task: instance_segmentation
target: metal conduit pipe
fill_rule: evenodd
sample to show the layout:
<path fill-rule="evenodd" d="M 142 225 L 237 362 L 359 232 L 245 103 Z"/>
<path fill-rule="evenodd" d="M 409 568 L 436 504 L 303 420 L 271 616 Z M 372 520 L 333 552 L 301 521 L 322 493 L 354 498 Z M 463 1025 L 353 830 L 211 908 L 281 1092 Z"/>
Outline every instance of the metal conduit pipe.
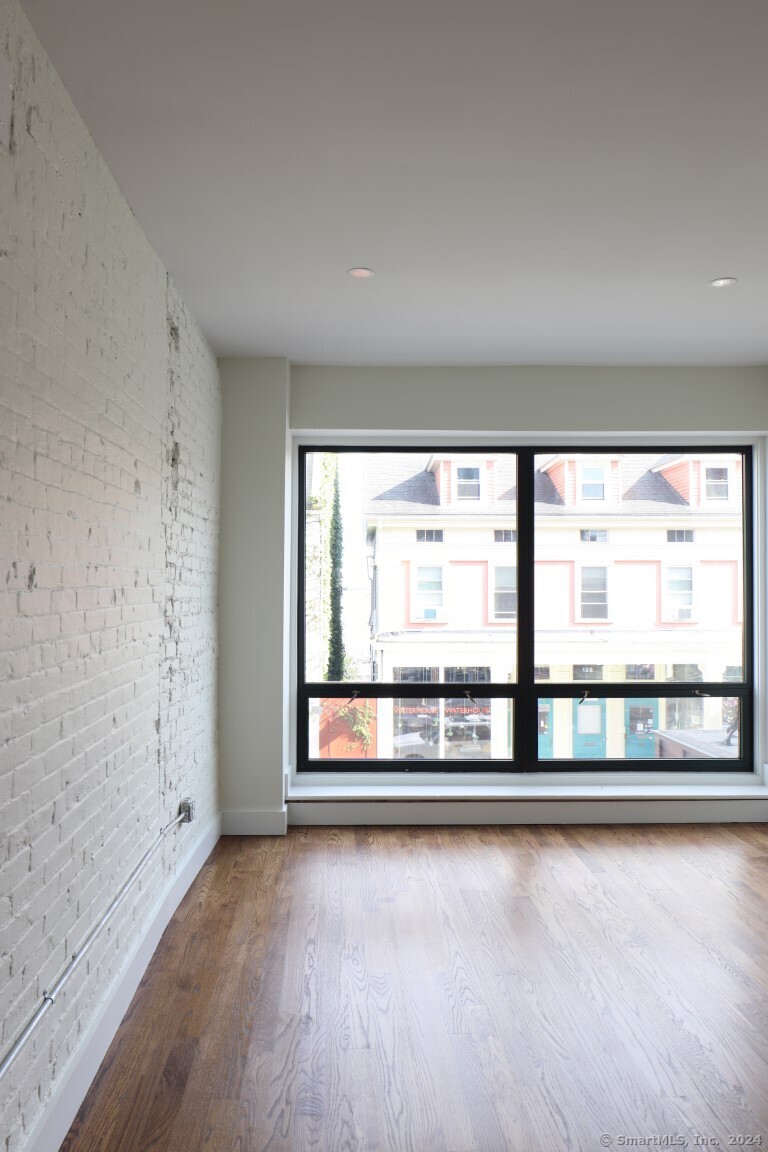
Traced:
<path fill-rule="evenodd" d="M 160 847 L 166 835 L 179 824 L 191 822 L 194 816 L 194 800 L 182 800 L 179 815 L 161 830 L 153 843 L 135 867 L 106 910 L 90 930 L 80 946 L 72 953 L 66 966 L 50 989 L 45 991 L 41 1003 L 0 1063 L 0 1080 L 6 1074 L 27 1041 L 35 1031 L 68 980 L 78 966 L 96 938 L 118 909 L 148 863 Z"/>

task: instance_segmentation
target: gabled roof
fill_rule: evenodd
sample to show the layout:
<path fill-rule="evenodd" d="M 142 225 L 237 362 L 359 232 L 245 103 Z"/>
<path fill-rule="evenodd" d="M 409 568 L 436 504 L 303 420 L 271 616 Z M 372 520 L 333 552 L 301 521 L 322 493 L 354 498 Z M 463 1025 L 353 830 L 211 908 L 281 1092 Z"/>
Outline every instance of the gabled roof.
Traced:
<path fill-rule="evenodd" d="M 465 516 L 469 512 L 483 514 L 513 515 L 516 503 L 516 463 L 513 456 L 502 454 L 494 457 L 494 495 L 489 499 L 484 491 L 481 500 L 472 502 L 470 506 L 453 503 L 441 503 L 435 471 L 429 467 L 439 462 L 439 458 L 427 453 L 414 452 L 366 453 L 364 460 L 365 510 L 369 516 L 426 515 L 434 517 L 437 512 L 442 516 Z M 482 453 L 473 453 L 467 460 L 468 465 L 482 459 Z M 444 454 L 442 459 L 456 459 Z"/>
<path fill-rule="evenodd" d="M 611 501 L 595 502 L 587 508 L 581 503 L 566 507 L 549 475 L 553 465 L 566 457 L 560 455 L 548 457 L 540 462 L 543 469 L 536 473 L 535 499 L 537 504 L 544 505 L 539 510 L 542 514 L 594 519 L 607 515 L 615 516 L 618 510 L 632 516 L 657 515 L 667 510 L 678 517 L 683 509 L 686 515 L 696 514 L 699 510 L 691 507 L 679 491 L 654 469 L 659 459 L 646 453 L 631 454 L 622 452 L 620 456 L 621 502 L 617 505 Z M 544 482 L 551 486 L 557 499 L 548 494 Z"/>
<path fill-rule="evenodd" d="M 494 495 L 490 499 L 483 491 L 483 498 L 470 504 L 453 502 L 441 503 L 435 471 L 440 458 L 424 452 L 366 453 L 364 463 L 365 511 L 369 516 L 463 516 L 470 514 L 510 516 L 514 514 L 517 496 L 515 459 L 512 455 L 494 454 Z M 658 515 L 666 510 L 673 516 L 712 515 L 712 508 L 691 507 L 683 496 L 661 473 L 662 468 L 683 457 L 678 454 L 659 457 L 648 453 L 621 453 L 621 511 L 634 516 Z M 560 453 L 538 458 L 539 467 L 534 475 L 534 499 L 538 514 L 596 519 L 607 515 L 616 516 L 617 506 L 610 501 L 567 507 L 551 476 L 552 466 L 565 457 Z M 467 461 L 483 460 L 481 453 L 474 453 Z M 449 459 L 447 452 L 441 459 Z"/>
<path fill-rule="evenodd" d="M 427 469 L 428 457 L 425 453 L 376 453 L 366 454 L 364 461 L 365 513 L 385 516 L 423 514 L 434 515 L 440 504 L 435 474 Z"/>
<path fill-rule="evenodd" d="M 667 467 L 684 459 L 681 453 L 669 453 L 661 456 L 652 467 L 652 471 L 656 472 L 662 470 Z"/>

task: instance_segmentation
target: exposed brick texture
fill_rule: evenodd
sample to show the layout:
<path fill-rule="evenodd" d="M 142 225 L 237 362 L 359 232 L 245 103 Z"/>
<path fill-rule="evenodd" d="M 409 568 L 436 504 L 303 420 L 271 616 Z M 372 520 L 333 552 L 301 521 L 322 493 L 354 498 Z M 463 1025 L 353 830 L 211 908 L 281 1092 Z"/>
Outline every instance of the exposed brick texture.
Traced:
<path fill-rule="evenodd" d="M 11 149 L 0 146 L 0 1019 L 0 1048 L 4 1052 L 84 936 L 186 794 L 194 796 L 201 826 L 216 812 L 215 604 L 218 527 L 220 402 L 216 363 L 99 154 L 15 0 L 0 0 L 0 50 L 11 62 L 14 86 Z M 172 834 L 0 1087 L 0 1125 L 8 1152 L 18 1151 L 126 956 L 132 939 L 193 842 L 192 829 Z"/>

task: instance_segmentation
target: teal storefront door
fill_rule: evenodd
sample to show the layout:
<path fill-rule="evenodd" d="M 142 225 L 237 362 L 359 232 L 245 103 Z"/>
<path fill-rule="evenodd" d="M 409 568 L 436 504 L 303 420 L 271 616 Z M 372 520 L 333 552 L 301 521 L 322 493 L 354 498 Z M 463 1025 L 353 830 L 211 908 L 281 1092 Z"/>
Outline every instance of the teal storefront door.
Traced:
<path fill-rule="evenodd" d="M 553 753 L 553 730 L 552 726 L 553 714 L 553 699 L 539 699 L 538 704 L 538 756 L 540 760 L 552 759 Z"/>
<path fill-rule="evenodd" d="M 625 699 L 625 758 L 630 759 L 644 759 L 653 758 L 655 754 L 654 729 L 658 729 L 658 701 L 646 699 Z"/>
<path fill-rule="evenodd" d="M 598 700 L 586 699 L 582 701 L 574 700 L 573 705 L 573 759 L 604 759 L 606 754 L 606 703 L 604 699 Z"/>

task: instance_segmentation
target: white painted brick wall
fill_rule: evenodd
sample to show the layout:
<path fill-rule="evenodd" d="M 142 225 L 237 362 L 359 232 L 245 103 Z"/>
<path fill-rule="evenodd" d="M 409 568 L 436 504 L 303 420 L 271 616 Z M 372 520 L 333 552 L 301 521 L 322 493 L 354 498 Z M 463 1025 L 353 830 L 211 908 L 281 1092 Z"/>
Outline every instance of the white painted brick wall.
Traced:
<path fill-rule="evenodd" d="M 198 329 L 173 285 L 169 282 L 167 315 L 169 360 L 167 400 L 163 433 L 165 449 L 164 499 L 162 512 L 165 548 L 164 580 L 165 604 L 161 681 L 159 771 L 168 817 L 176 813 L 180 799 L 192 795 L 210 815 L 216 807 L 215 780 L 206 793 L 206 765 L 216 761 L 217 731 L 210 718 L 216 714 L 216 667 L 215 626 L 217 603 L 217 582 L 221 413 L 218 375 L 211 371 L 209 354 Z M 182 845 L 178 838 L 168 849 L 179 851 Z"/>
<path fill-rule="evenodd" d="M 4 1052 L 64 965 L 184 795 L 195 797 L 200 825 L 208 823 L 218 808 L 215 683 L 220 414 L 218 373 L 210 351 L 130 211 L 15 0 L 0 0 L 0 50 L 10 62 L 14 82 L 12 148 L 0 147 L 0 933 L 0 1050 Z M 169 840 L 0 1086 L 0 1127 L 7 1152 L 18 1152 L 125 956 L 137 924 L 151 912 L 171 872 L 183 861 L 193 837 L 183 828 Z"/>

